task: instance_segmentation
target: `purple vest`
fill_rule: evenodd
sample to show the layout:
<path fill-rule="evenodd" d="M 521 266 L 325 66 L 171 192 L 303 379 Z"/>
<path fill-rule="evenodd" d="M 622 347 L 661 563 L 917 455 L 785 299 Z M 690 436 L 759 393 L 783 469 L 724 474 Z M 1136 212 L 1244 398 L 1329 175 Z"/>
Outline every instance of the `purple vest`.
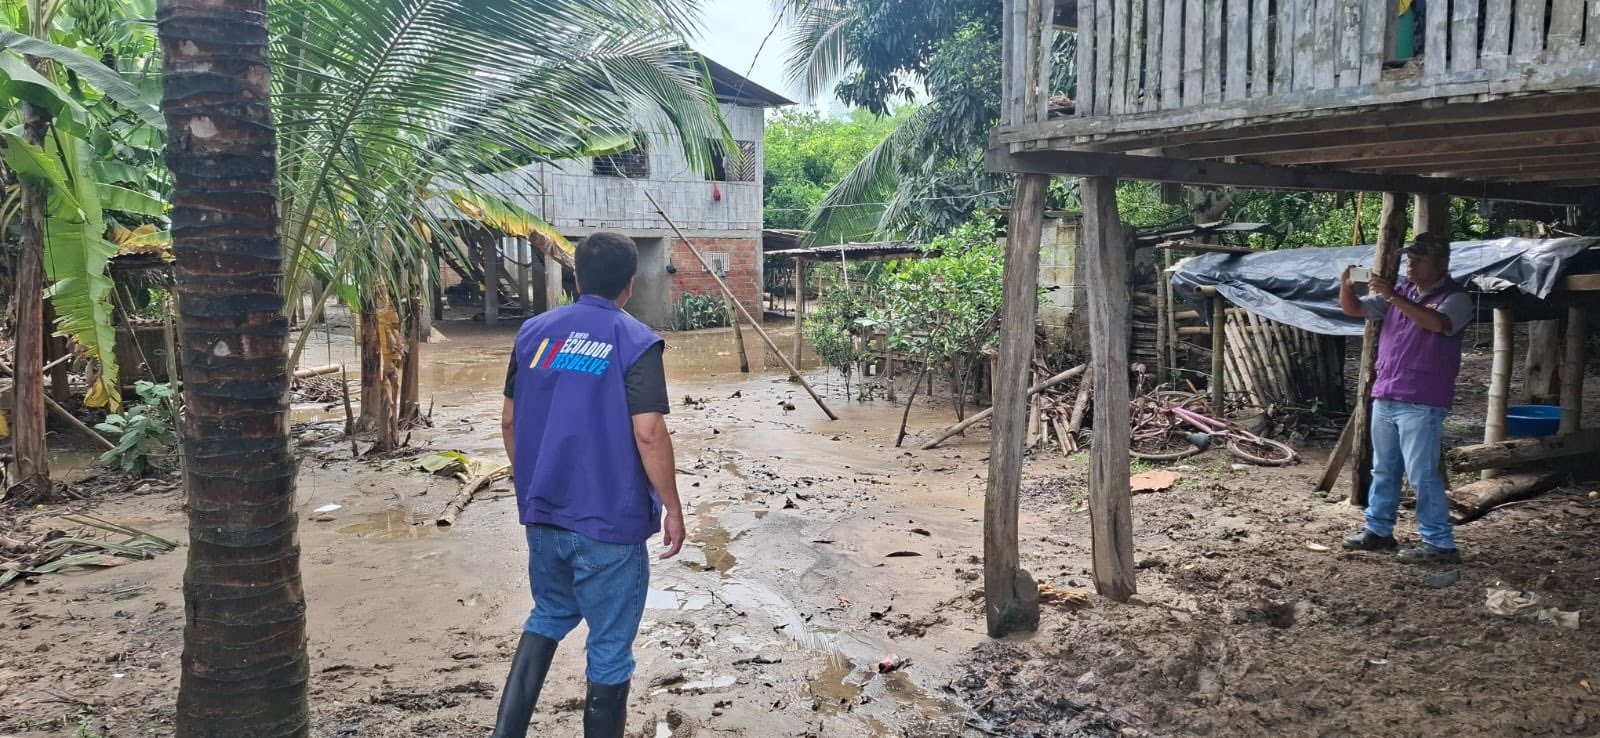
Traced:
<path fill-rule="evenodd" d="M 521 523 L 558 526 L 606 543 L 641 544 L 659 529 L 660 503 L 648 480 L 634 438 L 624 375 L 647 349 L 662 340 L 652 330 L 601 297 L 582 296 L 577 303 L 536 316 L 523 324 L 516 340 L 517 369 L 514 396 L 515 482 Z"/>
<path fill-rule="evenodd" d="M 1431 332 L 1419 326 L 1394 305 L 1390 305 L 1383 322 L 1376 365 L 1376 377 L 1371 397 L 1448 409 L 1452 405 L 1455 383 L 1459 372 L 1464 331 L 1449 335 Z M 1439 287 L 1427 295 L 1419 296 L 1414 285 L 1402 279 L 1396 286 L 1396 292 L 1436 311 L 1447 297 L 1463 291 L 1459 285 L 1447 277 Z"/>

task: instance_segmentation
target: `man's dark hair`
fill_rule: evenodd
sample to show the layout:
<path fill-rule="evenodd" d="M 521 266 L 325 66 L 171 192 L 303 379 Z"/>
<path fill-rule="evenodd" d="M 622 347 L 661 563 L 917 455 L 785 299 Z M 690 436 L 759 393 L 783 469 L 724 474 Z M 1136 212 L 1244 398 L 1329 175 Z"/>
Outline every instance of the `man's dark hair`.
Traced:
<path fill-rule="evenodd" d="M 626 289 L 637 270 L 638 256 L 637 247 L 631 238 L 615 232 L 599 232 L 584 238 L 576 248 L 575 258 L 576 276 L 583 294 L 596 296 L 614 300 Z"/>

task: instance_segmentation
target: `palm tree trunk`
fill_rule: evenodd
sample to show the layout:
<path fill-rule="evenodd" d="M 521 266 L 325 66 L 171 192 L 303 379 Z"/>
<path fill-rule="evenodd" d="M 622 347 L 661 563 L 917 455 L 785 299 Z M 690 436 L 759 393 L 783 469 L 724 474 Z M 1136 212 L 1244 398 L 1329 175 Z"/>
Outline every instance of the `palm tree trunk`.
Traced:
<path fill-rule="evenodd" d="M 400 397 L 399 423 L 402 428 L 415 428 L 421 425 L 420 400 L 420 357 L 424 334 L 423 327 L 426 316 L 424 302 L 421 292 L 424 282 L 415 279 L 410 286 L 413 292 L 408 301 L 408 313 L 404 321 L 406 338 Z"/>
<path fill-rule="evenodd" d="M 166 159 L 175 179 L 172 220 L 186 415 L 183 427 L 190 543 L 184 586 L 186 621 L 176 721 L 177 738 L 300 738 L 308 735 L 305 605 L 296 539 L 295 462 L 289 447 L 287 352 L 291 335 L 284 313 L 283 264 L 276 182 L 276 135 L 272 124 L 265 0 L 160 0 L 157 16 L 164 61 L 164 109 L 170 132 Z"/>
<path fill-rule="evenodd" d="M 380 326 L 376 291 L 362 296 L 359 313 L 357 342 L 360 360 L 360 416 L 356 429 L 361 432 L 372 432 L 380 429 L 382 412 L 380 402 L 383 380 L 382 332 Z"/>
<path fill-rule="evenodd" d="M 15 467 L 13 499 L 20 504 L 31 505 L 49 498 L 51 494 L 46 437 L 44 378 L 44 348 L 46 337 L 43 308 L 46 193 L 43 187 L 24 181 L 20 241 L 15 284 L 15 356 L 14 401 L 12 430 Z M 34 145 L 42 145 L 49 121 L 47 112 L 25 102 L 21 107 L 25 140 Z"/>

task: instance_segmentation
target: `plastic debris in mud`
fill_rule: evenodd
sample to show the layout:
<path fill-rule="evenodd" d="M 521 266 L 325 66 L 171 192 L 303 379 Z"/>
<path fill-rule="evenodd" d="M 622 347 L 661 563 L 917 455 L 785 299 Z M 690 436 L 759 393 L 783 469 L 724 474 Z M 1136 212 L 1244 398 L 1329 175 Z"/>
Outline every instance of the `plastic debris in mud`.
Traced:
<path fill-rule="evenodd" d="M 1547 606 L 1543 596 L 1533 592 L 1491 587 L 1486 589 L 1486 607 L 1491 613 L 1506 617 L 1516 617 L 1531 618 L 1538 622 L 1575 630 L 1579 628 L 1581 611 L 1563 611 L 1551 606 Z"/>

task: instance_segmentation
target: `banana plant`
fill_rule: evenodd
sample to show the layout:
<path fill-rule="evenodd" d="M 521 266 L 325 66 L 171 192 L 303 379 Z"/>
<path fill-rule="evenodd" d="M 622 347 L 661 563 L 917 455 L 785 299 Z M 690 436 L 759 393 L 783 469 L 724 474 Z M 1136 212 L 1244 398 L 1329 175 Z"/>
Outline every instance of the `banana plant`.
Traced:
<path fill-rule="evenodd" d="M 106 126 L 125 117 L 159 135 L 165 128 L 157 107 L 139 89 L 97 60 L 77 50 L 0 28 L 0 100 L 8 110 L 25 100 L 50 114 L 50 125 L 42 145 L 31 144 L 15 131 L 0 131 L 0 156 L 17 178 L 43 187 L 46 193 L 44 274 L 49 285 L 46 294 L 57 314 L 56 334 L 72 337 L 94 363 L 85 404 L 94 407 L 120 408 L 120 372 L 116 361 L 111 279 L 106 269 L 120 247 L 108 239 L 107 210 L 147 220 L 162 220 L 168 208 L 164 198 L 112 182 L 141 182 L 147 177 L 124 162 L 103 160 L 91 140 L 100 139 L 104 148 L 116 142 Z M 70 90 L 24 62 L 22 54 L 50 61 L 73 74 Z M 147 229 L 127 240 L 147 245 L 160 242 L 160 231 Z M 0 201 L 0 233 L 17 208 Z"/>

